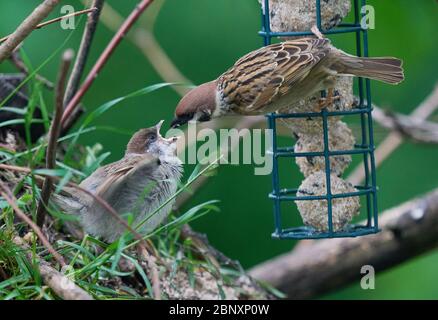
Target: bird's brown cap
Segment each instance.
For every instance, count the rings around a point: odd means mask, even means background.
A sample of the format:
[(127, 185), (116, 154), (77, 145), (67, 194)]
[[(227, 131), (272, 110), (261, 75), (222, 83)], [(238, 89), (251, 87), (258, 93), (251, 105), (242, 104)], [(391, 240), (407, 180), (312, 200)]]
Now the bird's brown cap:
[(211, 115), (214, 111), (216, 107), (216, 94), (217, 82), (216, 80), (201, 85), (190, 91), (182, 98), (177, 107), (175, 111), (175, 118), (171, 125), (172, 127), (176, 127), (186, 123), (193, 119), (193, 118), (197, 112), (203, 112)]
[(141, 154), (146, 152), (148, 144), (149, 144), (155, 141), (160, 137), (160, 130), (161, 126), (164, 121), (162, 120), (155, 125), (155, 126), (148, 128), (141, 129), (134, 134), (131, 138), (127, 146), (126, 153), (134, 153)]

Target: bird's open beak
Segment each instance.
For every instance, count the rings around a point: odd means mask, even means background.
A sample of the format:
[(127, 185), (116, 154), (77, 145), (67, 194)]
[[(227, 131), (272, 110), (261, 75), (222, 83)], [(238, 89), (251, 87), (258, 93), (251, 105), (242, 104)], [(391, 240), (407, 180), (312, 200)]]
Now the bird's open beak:
[(159, 132), (164, 121), (165, 120), (162, 120), (158, 122), (155, 127), (156, 127), (157, 131), (158, 132)]

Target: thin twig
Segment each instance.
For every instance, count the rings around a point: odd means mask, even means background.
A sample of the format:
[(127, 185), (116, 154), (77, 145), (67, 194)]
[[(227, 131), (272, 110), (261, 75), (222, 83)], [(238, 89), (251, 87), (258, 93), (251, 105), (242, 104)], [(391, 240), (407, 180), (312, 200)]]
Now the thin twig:
[[(401, 145), (403, 141), (403, 137), (397, 132), (392, 132), (381, 142), (375, 152), (375, 166), (379, 167), (381, 163), (385, 160)], [(438, 85), (436, 85), (434, 89), (430, 95), (411, 113), (411, 116), (419, 120), (426, 120), (438, 107)], [(363, 180), (365, 176), (365, 173), (363, 169), (363, 165), (359, 165), (359, 166), (355, 168), (348, 178), (347, 180), (353, 184), (356, 185), (360, 184)]]
[(0, 194), (9, 204), (13, 209), (18, 217), (31, 227), (39, 238), (42, 243), (53, 256), (56, 261), (62, 266), (65, 266), (66, 264), (64, 259), (52, 246), (41, 230), (17, 205), (18, 201), (15, 197), (12, 192), (9, 188), (4, 182), (0, 180)]
[[(80, 11), (76, 11), (72, 13), (59, 17), (55, 18), (39, 24), (34, 28), (35, 30), (57, 22), (72, 17), (80, 15), (85, 14), (92, 12), (96, 10), (96, 8), (91, 8), (89, 9), (82, 10)], [(0, 44), (8, 39), (11, 35), (11, 34), (1, 38), (0, 39)]]
[[(37, 256), (37, 266), (39, 270), (41, 276), (45, 284), (49, 287), (61, 298), (65, 300), (93, 300), (93, 297), (90, 295), (83, 289), (77, 286), (70, 278), (59, 272), (55, 269), (48, 263), (44, 260)], [(30, 261), (28, 262), (33, 262), (35, 259), (29, 247), (23, 239), (17, 236), (13, 240), (13, 242), (27, 252), (25, 257)]]
[(131, 13), (120, 28), (102, 53), (97, 61), (87, 76), (84, 82), (70, 101), (66, 107), (61, 121), (62, 121), (63, 127), (74, 110), (82, 98), (89, 89), (100, 72), (114, 51), (145, 9), (154, 1), (152, 0), (142, 0)]
[[(29, 75), (29, 71), (25, 64), (20, 57), (18, 47), (17, 48), (17, 49), (13, 51), (13, 52), (10, 57), (10, 60), (18, 70), (27, 76)], [(35, 78), (42, 83), (49, 89), (53, 89), (54, 87), (53, 83), (44, 77), (39, 74), (35, 74)]]
[(93, 39), (96, 31), (99, 18), (104, 2), (104, 0), (94, 0), (92, 6), (95, 9), (92, 14), (89, 15), (82, 38), (76, 59), (66, 88), (64, 99), (64, 104), (66, 106), (76, 92), (78, 88), (87, 60)]
[[(61, 129), (61, 120), (63, 109), (63, 100), (66, 82), (69, 69), (74, 55), (73, 51), (70, 49), (64, 52), (58, 74), (58, 77), (55, 94), (55, 110), (54, 115), (49, 133), (48, 144), (46, 155), (46, 169), (54, 169), (56, 165), (56, 154), (58, 137), (59, 137)], [(46, 214), (46, 207), (50, 198), (53, 182), (51, 177), (46, 177), (42, 188), (41, 195), (37, 210), (37, 225), (42, 228)]]
[(0, 45), (0, 63), (7, 59), (14, 50), (38, 25), (43, 19), (47, 17), (50, 13), (58, 4), (61, 0), (45, 0), (18, 26), (14, 33), (8, 36), (8, 39)]

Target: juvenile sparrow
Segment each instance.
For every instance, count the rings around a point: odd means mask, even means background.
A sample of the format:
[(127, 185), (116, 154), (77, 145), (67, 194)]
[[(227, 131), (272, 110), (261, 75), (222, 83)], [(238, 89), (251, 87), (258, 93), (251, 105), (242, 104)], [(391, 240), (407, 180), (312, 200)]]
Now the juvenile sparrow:
[(350, 55), (332, 46), (327, 38), (301, 38), (264, 47), (250, 53), (238, 60), (235, 65), (215, 80), (201, 85), (187, 93), (181, 100), (176, 109), (172, 127), (177, 127), (191, 120), (208, 121), (212, 118), (233, 114), (248, 115), (258, 115), (276, 111), (319, 91), (329, 88), (328, 103), (332, 98), (335, 77), (342, 75), (363, 77), (377, 80), (392, 84), (399, 84), (404, 78), (401, 60), (391, 57), (369, 58), (362, 58)]
[[(182, 173), (182, 163), (176, 155), (176, 137), (166, 139), (161, 136), (159, 131), (163, 121), (160, 121), (156, 126), (140, 130), (133, 135), (127, 146), (125, 156), (120, 160), (97, 169), (94, 173), (82, 182), (79, 186), (90, 192), (101, 197), (120, 214), (132, 213), (134, 219), (133, 227), (150, 214), (176, 192), (178, 182)], [(86, 232), (95, 236), (99, 236), (106, 240), (111, 242), (117, 239), (125, 230), (124, 226), (91, 197), (83, 192), (68, 187), (63, 189), (63, 194), (54, 194), (52, 199), (66, 213), (79, 215), (80, 223)], [(146, 222), (140, 231), (144, 233), (152, 231), (167, 217), (171, 210), (173, 202), (170, 202)]]

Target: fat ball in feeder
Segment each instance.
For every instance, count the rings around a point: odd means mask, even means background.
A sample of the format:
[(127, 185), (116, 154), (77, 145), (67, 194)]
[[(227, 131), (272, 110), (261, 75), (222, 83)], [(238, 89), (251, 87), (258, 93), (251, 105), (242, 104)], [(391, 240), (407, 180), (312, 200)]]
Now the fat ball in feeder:
[[(302, 200), (296, 201), (300, 214), (305, 225), (313, 227), (316, 231), (324, 232), (329, 230), (328, 223), (328, 204), (326, 199), (320, 200)], [(332, 199), (332, 219), (333, 231), (341, 231), (345, 229), (354, 217), (359, 214), (360, 204), (359, 196), (336, 198)], [(318, 171), (305, 179), (297, 191), (297, 196), (325, 196), (327, 193), (326, 175), (324, 171)], [(330, 177), (330, 187), (332, 195), (349, 193), (357, 191), (352, 184), (332, 174)]]

